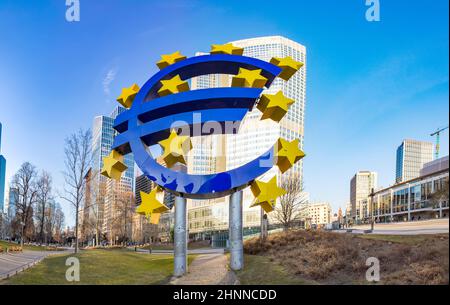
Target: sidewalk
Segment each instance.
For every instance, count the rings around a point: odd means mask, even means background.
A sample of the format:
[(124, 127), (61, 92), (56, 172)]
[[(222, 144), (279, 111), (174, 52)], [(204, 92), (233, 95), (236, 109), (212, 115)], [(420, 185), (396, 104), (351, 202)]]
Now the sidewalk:
[[(223, 254), (225, 249), (221, 248), (201, 248), (199, 249), (189, 249), (187, 250), (187, 254)], [(138, 248), (137, 247), (136, 252), (140, 253), (153, 254), (172, 254), (175, 252), (172, 250), (152, 250), (144, 249)], [(135, 247), (128, 247), (129, 250), (135, 251)]]
[(175, 285), (237, 285), (239, 282), (234, 272), (228, 269), (228, 260), (226, 254), (205, 254), (197, 257), (188, 268), (188, 272), (185, 276), (178, 278), (172, 278), (170, 284)]
[[(449, 234), (449, 219), (447, 218), (445, 219), (439, 219), (416, 221), (405, 222), (389, 223), (374, 223), (374, 229), (372, 233), (373, 234), (400, 235), (408, 235), (431, 234)], [(368, 230), (372, 227), (369, 223), (364, 225), (359, 225), (351, 227), (352, 233), (359, 234), (364, 233), (364, 230)], [(340, 230), (336, 230), (334, 232), (345, 233), (347, 229), (342, 229)]]

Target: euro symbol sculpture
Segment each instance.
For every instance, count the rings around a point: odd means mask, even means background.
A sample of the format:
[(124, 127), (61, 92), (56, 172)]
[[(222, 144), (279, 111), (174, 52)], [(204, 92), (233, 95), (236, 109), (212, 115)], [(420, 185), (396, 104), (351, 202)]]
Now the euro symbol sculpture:
[[(123, 155), (133, 151), (136, 164), (149, 179), (166, 190), (187, 198), (200, 199), (216, 198), (228, 195), (247, 186), (277, 163), (279, 151), (277, 143), (259, 157), (239, 167), (225, 172), (202, 175), (190, 174), (173, 170), (158, 163), (149, 152), (149, 147), (169, 138), (172, 131), (178, 129), (189, 130), (191, 134), (183, 136), (196, 136), (211, 135), (210, 130), (207, 134), (202, 127), (205, 122), (218, 122), (224, 127), (218, 131), (223, 133), (237, 133), (240, 122), (248, 111), (252, 111), (264, 88), (268, 88), (277, 76), (287, 70), (292, 74), (292, 70), (302, 65), (292, 60), (274, 60), (279, 63), (293, 62), (292, 66), (281, 66), (241, 55), (222, 54), (228, 50), (231, 54), (234, 49), (225, 47), (221, 54), (216, 45), (213, 54), (187, 58), (178, 52), (170, 55), (178, 56), (179, 60), (168, 55), (163, 56), (163, 60), (157, 64), (163, 68), (146, 82), (136, 94), (137, 84), (123, 90), (135, 96), (133, 102), (122, 105), (131, 105), (129, 109), (116, 118), (114, 126), (118, 133), (111, 148)], [(232, 87), (190, 90), (186, 80), (190, 78), (210, 74), (233, 74)], [(263, 105), (259, 108), (265, 111), (263, 118), (273, 117), (278, 122), (293, 102), (280, 92), (275, 95), (262, 95)], [(127, 97), (120, 96), (121, 100), (127, 101)], [(283, 171), (286, 165), (285, 161)]]
[[(117, 101), (128, 109), (116, 117), (113, 127), (118, 133), (112, 146), (113, 153), (109, 158), (110, 167), (103, 170), (106, 176), (117, 178), (126, 168), (122, 162), (124, 155), (132, 152), (136, 163), (145, 175), (162, 189), (176, 195), (175, 210), (179, 204), (185, 210), (186, 198), (197, 199), (210, 199), (231, 195), (230, 200), (242, 201), (242, 195), (235, 195), (241, 190), (250, 185), (256, 198), (253, 205), (260, 205), (267, 213), (273, 210), (277, 198), (286, 193), (276, 185), (276, 178), (267, 183), (255, 180), (276, 165), (283, 174), (306, 155), (299, 149), (299, 139), (291, 141), (280, 138), (265, 152), (251, 161), (231, 170), (210, 174), (191, 174), (173, 169), (176, 163), (186, 163), (186, 155), (192, 147), (190, 137), (218, 134), (236, 134), (245, 115), (250, 111), (262, 111), (262, 119), (270, 119), (276, 122), (281, 120), (295, 101), (284, 96), (281, 90), (275, 94), (262, 94), (272, 83), (278, 77), (284, 81), (288, 80), (304, 65), (289, 57), (281, 58), (273, 58), (268, 62), (254, 58), (243, 56), (244, 49), (229, 44), (212, 46), (210, 54), (188, 58), (179, 52), (163, 55), (157, 66), (161, 69), (147, 81), (141, 88), (135, 84), (123, 89)], [(225, 87), (190, 90), (188, 82), (191, 78), (211, 74), (226, 74), (232, 76), (231, 86)], [(151, 203), (138, 209), (140, 213), (144, 213), (149, 217), (154, 214), (154, 222), (158, 221), (160, 212), (169, 208), (153, 209)], [(151, 147), (158, 145), (164, 150), (161, 158), (164, 162), (157, 162), (158, 156), (153, 156)], [(177, 263), (177, 245), (175, 245), (175, 274), (184, 274), (186, 267), (178, 272), (176, 267), (184, 263)], [(209, 122), (219, 123), (222, 128), (202, 128)], [(180, 236), (185, 236), (186, 223), (179, 228)], [(187, 218), (176, 211), (175, 221)], [(242, 242), (242, 234), (232, 234)], [(230, 233), (230, 242), (233, 248), (233, 238)], [(177, 236), (175, 231), (175, 243), (177, 244)], [(230, 215), (230, 232), (232, 224)], [(154, 206), (161, 204), (155, 201)]]

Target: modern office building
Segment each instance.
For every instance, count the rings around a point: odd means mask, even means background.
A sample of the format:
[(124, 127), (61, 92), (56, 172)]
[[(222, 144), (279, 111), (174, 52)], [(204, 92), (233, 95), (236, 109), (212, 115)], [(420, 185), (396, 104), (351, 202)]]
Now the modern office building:
[[(241, 124), (238, 134), (234, 135), (223, 135), (193, 138), (193, 148), (188, 159), (188, 172), (195, 174), (204, 174), (224, 171), (235, 168), (255, 158), (273, 145), (280, 136), (290, 141), (300, 139), (300, 149), (303, 149), (306, 94), (306, 49), (303, 45), (281, 36), (268, 36), (241, 40), (230, 42), (235, 46), (244, 48), (243, 55), (269, 61), (273, 57), (282, 57), (291, 56), (294, 60), (305, 63), (303, 67), (287, 81), (276, 79), (265, 93), (273, 94), (281, 90), (286, 97), (296, 100), (279, 124), (269, 120), (261, 120), (261, 114), (256, 108), (247, 114)], [(228, 197), (211, 200), (189, 200), (188, 207), (189, 233), (194, 234), (200, 234), (228, 230)], [(244, 191), (243, 202), (243, 220), (244, 230), (260, 226), (261, 208), (248, 208), (254, 199), (248, 187)], [(226, 75), (208, 75), (192, 78), (191, 85), (192, 90), (205, 88), (230, 86), (232, 76)], [(285, 175), (298, 175), (301, 184), (303, 178), (302, 161), (299, 161)], [(274, 168), (260, 178), (267, 179), (278, 173), (278, 169)]]
[[(149, 223), (145, 216), (134, 213), (132, 221), (132, 240), (137, 243), (160, 242), (158, 241), (167, 242), (170, 240), (170, 229), (174, 222), (174, 209), (173, 209), (175, 197), (176, 196), (169, 192), (165, 192), (158, 199), (163, 201), (165, 205), (169, 207), (170, 210), (161, 214), (159, 223), (156, 225)], [(136, 176), (135, 189), (135, 202), (136, 206), (142, 203), (140, 192), (150, 193), (156, 185), (142, 173), (141, 175)], [(172, 168), (175, 170), (184, 170), (185, 167), (177, 164)], [(157, 161), (161, 163), (161, 160)]]
[(396, 183), (400, 183), (409, 180), (413, 179), (420, 176), (420, 171), (424, 165), (424, 164), (433, 160), (433, 144), (430, 142), (419, 141), (410, 139), (405, 139), (397, 149), (396, 156)]
[(370, 207), (370, 215), (376, 222), (408, 221), (438, 218), (445, 218), (449, 216), (448, 194), (449, 170), (448, 156), (435, 161), (445, 166), (440, 167), (429, 163), (426, 170), (423, 175), (394, 185), (390, 187), (379, 190), (375, 192), (373, 198), (370, 196), (365, 200)]
[(2, 154), (1, 154), (2, 134), (2, 125), (0, 122), (0, 212), (1, 214), (4, 210), (5, 191), (6, 177), (6, 160)]
[(19, 197), (18, 190), (10, 187), (9, 189), (8, 202), (8, 207), (6, 213), (7, 214), (9, 219), (12, 220), (13, 220), (16, 214), (17, 208), (17, 203), (19, 199)]
[(146, 175), (142, 174), (137, 176), (136, 175), (135, 184), (135, 201), (136, 205), (140, 205), (142, 202), (140, 194), (141, 191), (146, 193), (150, 193), (151, 192), (153, 188), (153, 183)]
[(354, 222), (358, 223), (367, 213), (367, 207), (362, 201), (368, 197), (371, 192), (377, 188), (377, 173), (370, 171), (358, 171), (351, 180), (350, 185), (350, 189), (351, 217)]
[[(92, 175), (91, 179), (93, 184), (91, 188), (92, 197), (90, 201), (100, 203), (99, 212), (102, 224), (102, 233), (106, 235), (111, 242), (116, 237), (113, 232), (114, 224), (114, 220), (123, 202), (120, 198), (128, 195), (133, 196), (134, 188), (134, 161), (133, 154), (128, 154), (124, 156), (124, 162), (128, 168), (124, 173), (120, 181), (116, 181), (112, 179), (107, 179), (103, 176), (99, 174), (103, 166), (103, 158), (110, 154), (116, 132), (113, 128), (114, 120), (118, 115), (126, 110), (125, 108), (118, 106), (113, 111), (110, 116), (98, 116), (94, 118), (92, 133), (93, 144), (92, 142), (93, 160)], [(96, 198), (96, 196), (105, 196), (104, 200), (101, 198)]]
[[(195, 235), (195, 238), (204, 238), (209, 236), (215, 232), (226, 230), (228, 226), (228, 197), (222, 198), (203, 200), (198, 200), (188, 199), (188, 217), (189, 233)], [(188, 155), (187, 162), (187, 171), (191, 174), (209, 174), (226, 171), (226, 153), (225, 149), (226, 135), (213, 135), (211, 136), (195, 137), (191, 138), (193, 148)], [(220, 74), (212, 74), (193, 78), (191, 84), (191, 90), (221, 87), (226, 87), (230, 85), (230, 79), (228, 75)], [(198, 53), (196, 55), (204, 55), (204, 53)]]

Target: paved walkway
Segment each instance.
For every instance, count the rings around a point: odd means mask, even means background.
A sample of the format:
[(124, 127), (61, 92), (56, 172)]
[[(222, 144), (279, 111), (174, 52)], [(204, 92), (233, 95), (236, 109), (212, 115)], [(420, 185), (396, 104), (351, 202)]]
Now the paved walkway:
[(189, 267), (188, 272), (185, 276), (178, 278), (173, 278), (170, 284), (177, 285), (233, 285), (240, 284), (234, 272), (228, 269), (228, 260), (225, 254), (221, 253), (217, 253), (215, 254), (203, 254), (196, 257)]
[(50, 255), (57, 254), (61, 254), (66, 253), (71, 251), (26, 251), (21, 252), (0, 254), (0, 280), (10, 277), (33, 266), (44, 259), (46, 257)]
[[(200, 249), (194, 249), (190, 250), (190, 249), (187, 250), (187, 254), (221, 254), (225, 253), (223, 248), (202, 248)], [(128, 249), (139, 253), (143, 253), (150, 254), (148, 253), (155, 254), (172, 254), (175, 252), (172, 250), (153, 250), (143, 249), (137, 248), (137, 249), (130, 247)]]
[[(449, 233), (449, 219), (448, 218), (444, 219), (440, 219), (417, 221), (404, 222), (392, 223), (376, 223), (373, 230), (372, 234), (400, 235), (408, 235), (431, 234), (442, 234)], [(370, 229), (370, 224), (362, 225), (354, 226), (352, 232), (358, 234), (364, 233), (364, 230)], [(346, 232), (345, 228), (344, 230), (337, 230), (340, 232)]]

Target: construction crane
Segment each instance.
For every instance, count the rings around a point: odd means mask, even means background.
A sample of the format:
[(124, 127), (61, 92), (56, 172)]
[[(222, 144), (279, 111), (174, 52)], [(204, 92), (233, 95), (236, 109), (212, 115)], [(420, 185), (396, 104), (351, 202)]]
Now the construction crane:
[(438, 130), (431, 134), (429, 135), (432, 136), (436, 136), (435, 153), (435, 159), (437, 159), (439, 158), (440, 138), (440, 132), (441, 132), (449, 128), (449, 126), (447, 126), (443, 128), (438, 128)]

